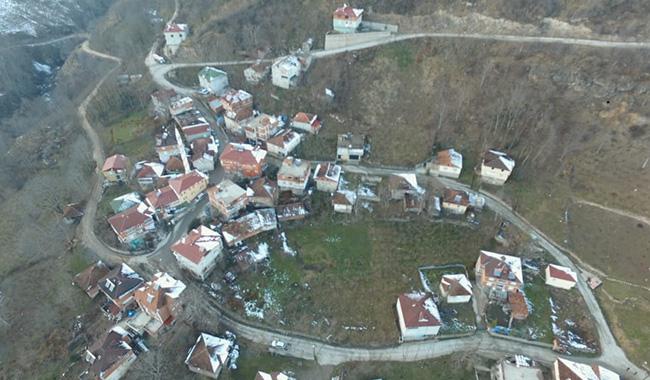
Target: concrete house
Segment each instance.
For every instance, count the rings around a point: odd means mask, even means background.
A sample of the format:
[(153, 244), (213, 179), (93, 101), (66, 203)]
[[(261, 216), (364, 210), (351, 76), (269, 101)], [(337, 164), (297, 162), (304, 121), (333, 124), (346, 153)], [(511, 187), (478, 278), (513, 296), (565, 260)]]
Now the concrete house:
[(266, 146), (268, 153), (277, 157), (286, 157), (300, 144), (301, 140), (301, 135), (293, 130), (285, 129), (278, 134), (270, 138), (266, 142)]
[(117, 267), (112, 270), (98, 282), (98, 289), (106, 296), (108, 301), (102, 308), (107, 313), (117, 318), (123, 309), (134, 301), (134, 292), (144, 283), (144, 279), (130, 267), (126, 264), (122, 263)]
[(212, 187), (207, 192), (211, 206), (217, 211), (222, 220), (228, 220), (237, 216), (240, 212), (240, 211), (245, 209), (248, 203), (247, 191), (245, 190), (230, 180), (227, 179)]
[(440, 315), (437, 307), (431, 295), (420, 292), (400, 294), (396, 304), (399, 325), (401, 335), (400, 340), (405, 341), (420, 340), (430, 338), (437, 335), (442, 324)]
[(451, 214), (460, 215), (464, 215), (470, 205), (470, 198), (468, 193), (462, 190), (458, 190), (446, 188), (444, 191), (442, 199), (442, 209), (446, 212)]
[(316, 114), (311, 114), (302, 112), (298, 112), (293, 118), (291, 124), (293, 128), (308, 132), (312, 134), (317, 134), (320, 130), (322, 126), (322, 122), (321, 121)]
[(187, 24), (168, 23), (165, 27), (164, 31), (165, 41), (166, 42), (165, 46), (164, 51), (166, 55), (171, 56), (175, 55), (182, 42), (187, 39), (189, 32), (189, 28)]
[(319, 163), (316, 167), (313, 178), (316, 185), (316, 189), (319, 191), (327, 192), (331, 193), (335, 192), (338, 188), (341, 175), (341, 167), (333, 163)]
[(543, 372), (539, 366), (531, 360), (521, 355), (515, 355), (514, 358), (500, 360), (492, 367), (490, 372), (491, 376), (491, 380), (544, 380)]
[(154, 114), (158, 116), (163, 117), (169, 116), (169, 107), (171, 103), (172, 99), (177, 98), (177, 93), (172, 89), (160, 89), (153, 92), (150, 96), (152, 102)]
[(510, 310), (510, 320), (509, 327), (511, 327), (513, 320), (523, 320), (527, 319), (529, 315), (529, 311), (527, 302), (525, 296), (519, 289), (516, 289), (507, 293), (507, 303)]
[(132, 347), (133, 344), (131, 336), (122, 327), (114, 326), (97, 342), (88, 348), (85, 355), (85, 360), (91, 365), (88, 371), (95, 379), (108, 380), (117, 380), (124, 376), (137, 357)]
[(576, 273), (570, 268), (553, 264), (549, 264), (545, 270), (546, 280), (546, 284), (550, 286), (567, 290), (571, 289), (576, 286), (578, 277)]
[(391, 199), (396, 200), (403, 200), (406, 194), (409, 194), (413, 196), (424, 196), (425, 190), (418, 185), (416, 174), (408, 173), (401, 173), (399, 174), (393, 174), (388, 177), (388, 188), (391, 195)]
[(115, 155), (108, 157), (105, 161), (102, 168), (102, 172), (107, 181), (114, 182), (124, 182), (128, 181), (129, 175), (129, 162), (128, 158), (124, 155), (120, 154), (115, 154)]
[(192, 98), (187, 96), (183, 97), (177, 96), (176, 98), (172, 98), (169, 107), (169, 112), (171, 116), (176, 116), (190, 111), (194, 109), (194, 103)]
[(155, 137), (155, 149), (160, 161), (164, 164), (168, 162), (171, 157), (180, 156), (185, 150), (184, 144), (178, 130), (172, 126), (162, 126), (160, 132)]
[(465, 274), (447, 274), (442, 276), (439, 287), (440, 293), (442, 297), (446, 298), (447, 303), (468, 303), (473, 295), (471, 283)]
[(279, 191), (290, 191), (294, 194), (300, 195), (304, 193), (311, 174), (311, 162), (297, 158), (291, 157), (287, 157), (283, 161), (277, 176)]
[(278, 200), (279, 190), (276, 182), (266, 177), (261, 177), (251, 182), (246, 190), (248, 199), (250, 204), (257, 208), (275, 207)]
[(118, 214), (112, 216), (108, 218), (108, 222), (113, 230), (116, 234), (120, 242), (126, 244), (137, 243), (143, 239), (148, 234), (155, 231), (156, 227), (153, 217), (155, 211), (143, 203), (139, 205), (128, 209)]
[(220, 157), (220, 162), (222, 166), (227, 174), (243, 178), (257, 178), (263, 176), (263, 171), (266, 167), (266, 159), (267, 151), (247, 144), (243, 144), (229, 143), (224, 149)]
[(230, 132), (237, 134), (244, 134), (243, 122), (253, 117), (253, 96), (247, 91), (230, 89), (221, 97), (221, 103), (223, 110), (225, 126)]
[[(185, 166), (183, 161), (179, 156), (174, 156), (169, 159), (165, 165), (165, 172), (167, 177), (172, 178), (186, 172), (186, 167)], [(189, 171), (189, 168), (187, 168), (187, 171)]]
[(480, 169), (480, 173), (481, 181), (493, 185), (503, 185), (512, 173), (515, 166), (515, 161), (505, 153), (495, 150), (488, 150), (484, 155)]
[(74, 277), (73, 283), (84, 291), (91, 298), (95, 298), (99, 292), (98, 284), (101, 279), (108, 275), (110, 268), (100, 260), (85, 269)]
[(194, 345), (190, 350), (185, 360), (185, 363), (190, 371), (206, 377), (216, 379), (219, 375), (224, 367), (228, 365), (230, 354), (234, 344), (231, 341), (217, 337), (202, 332)]
[(222, 253), (223, 246), (221, 236), (219, 233), (205, 226), (200, 226), (194, 229), (170, 247), (180, 267), (188, 271), (199, 280), (204, 281), (215, 267), (218, 260)]
[(119, 213), (128, 209), (135, 206), (139, 205), (142, 201), (138, 192), (131, 192), (112, 199), (109, 203), (114, 213)]
[(595, 364), (590, 365), (577, 362), (562, 358), (557, 358), (553, 366), (553, 380), (620, 380), (621, 378), (618, 374), (602, 366)]
[(180, 204), (186, 204), (192, 201), (201, 193), (207, 189), (208, 183), (208, 177), (204, 174), (197, 170), (193, 170), (188, 173), (169, 180), (169, 187), (171, 187), (178, 197)]
[(303, 64), (299, 58), (293, 55), (288, 55), (277, 59), (272, 65), (271, 72), (272, 70), (272, 84), (283, 89), (289, 89), (297, 87), (303, 70)]
[(255, 376), (254, 380), (297, 380), (294, 378), (289, 376), (282, 372), (277, 372), (267, 373), (262, 371), (258, 371)]
[(164, 171), (164, 165), (160, 163), (156, 162), (143, 162), (136, 165), (136, 172), (135, 176), (136, 180), (141, 188), (144, 189), (150, 188), (156, 184), (162, 178)]
[(227, 72), (223, 71), (216, 68), (207, 66), (202, 69), (198, 74), (199, 83), (201, 87), (206, 88), (210, 92), (216, 95), (223, 95), (226, 91), (229, 86), (229, 82)]
[(299, 201), (286, 204), (282, 204), (276, 207), (276, 216), (278, 221), (281, 222), (300, 220), (305, 219), (310, 213), (304, 202)]
[(193, 109), (189, 111), (175, 116), (174, 119), (180, 128), (187, 142), (191, 142), (196, 139), (201, 138), (210, 138), (212, 130), (209, 123), (203, 114), (198, 109)]
[(277, 228), (277, 219), (275, 210), (272, 207), (267, 209), (260, 209), (225, 224), (222, 229), (222, 235), (227, 246), (231, 247), (236, 245), (239, 243), (260, 233), (273, 230)]
[(154, 210), (156, 215), (161, 219), (166, 219), (171, 217), (175, 214), (177, 210), (181, 208), (182, 204), (174, 190), (169, 186), (165, 186), (165, 187), (151, 191), (145, 197), (146, 204)]
[(352, 191), (348, 190), (339, 190), (334, 193), (332, 200), (332, 204), (335, 212), (342, 213), (350, 214), (353, 212), (357, 197), (356, 193)]
[(333, 17), (332, 26), (334, 31), (341, 33), (353, 33), (357, 32), (361, 24), (363, 15), (363, 9), (357, 9), (352, 7), (345, 3), (343, 6), (336, 9), (333, 13)]
[(337, 161), (348, 163), (359, 163), (365, 154), (365, 136), (361, 135), (355, 135), (349, 133), (345, 134), (339, 134), (337, 137)]
[(499, 292), (498, 296), (505, 298), (505, 293), (520, 289), (524, 286), (521, 258), (498, 253), (481, 250), (475, 269), (475, 276), (477, 283), (490, 290)]
[(428, 174), (453, 178), (459, 178), (463, 167), (463, 155), (452, 148), (445, 150), (439, 151), (433, 159), (425, 164)]
[(192, 153), (191, 158), (192, 165), (195, 169), (205, 173), (212, 172), (215, 168), (215, 162), (219, 147), (215, 140), (211, 135), (210, 137), (197, 139), (191, 142), (191, 147)]
[(261, 62), (253, 64), (244, 70), (244, 74), (245, 80), (249, 83), (254, 84), (258, 84), (269, 76), (270, 70), (270, 65)]
[(135, 291), (134, 297), (141, 310), (152, 319), (143, 327), (149, 334), (154, 335), (164, 326), (169, 326), (174, 323), (181, 308), (178, 299), (187, 286), (181, 281), (175, 279), (167, 273), (157, 272), (153, 278)]

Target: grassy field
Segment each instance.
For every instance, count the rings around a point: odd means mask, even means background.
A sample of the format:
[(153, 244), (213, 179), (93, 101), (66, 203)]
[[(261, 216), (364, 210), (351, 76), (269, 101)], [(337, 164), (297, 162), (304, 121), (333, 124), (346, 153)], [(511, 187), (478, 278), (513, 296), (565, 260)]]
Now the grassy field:
[[(450, 335), (475, 331), (476, 327), (476, 315), (472, 306), (472, 302), (464, 303), (447, 303), (445, 299), (441, 297), (441, 301), (438, 307), (443, 323), (443, 325), (440, 331), (440, 335)], [(420, 271), (425, 277), (431, 290), (440, 296), (439, 288), (440, 280), (444, 274), (462, 274), (466, 273), (465, 267), (461, 265), (451, 265), (443, 268), (421, 269)]]
[(471, 362), (468, 358), (461, 355), (460, 357), (446, 357), (434, 360), (421, 361), (410, 363), (386, 362), (349, 363), (337, 368), (337, 373), (341, 373), (344, 379), (367, 380), (376, 379), (380, 378), (390, 380), (427, 380), (434, 379), (457, 380), (465, 380), (474, 378), (474, 372)]
[(269, 304), (264, 320), (269, 323), (280, 323), (297, 330), (329, 337), (340, 343), (388, 343), (397, 341), (398, 331), (395, 319), (394, 304), (398, 293), (422, 289), (417, 269), (420, 265), (459, 263), (469, 266), (473, 264), (480, 249), (490, 245), (497, 226), (489, 223), (477, 230), (452, 225), (415, 222), (399, 223), (364, 221), (341, 223), (324, 218), (320, 222), (310, 221), (304, 224), (287, 225), (285, 231), (289, 245), (299, 253), (296, 257), (283, 255), (280, 240), (271, 240), (271, 265), (260, 273), (244, 273), (238, 280), (248, 300), (255, 300), (258, 305)]
[(108, 155), (118, 153), (124, 154), (129, 157), (132, 163), (148, 158), (151, 158), (154, 154), (153, 148), (154, 146), (154, 132), (156, 125), (152, 119), (146, 115), (145, 111), (138, 111), (119, 121), (101, 130), (101, 137), (107, 149), (106, 154)]

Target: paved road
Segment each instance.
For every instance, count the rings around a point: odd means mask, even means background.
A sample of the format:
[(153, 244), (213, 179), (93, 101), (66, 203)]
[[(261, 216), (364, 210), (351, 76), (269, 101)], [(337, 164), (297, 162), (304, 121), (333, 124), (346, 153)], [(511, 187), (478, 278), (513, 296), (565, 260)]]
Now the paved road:
[[(275, 338), (291, 343), (291, 348), (281, 354), (307, 359), (314, 359), (323, 364), (337, 364), (350, 361), (368, 361), (383, 360), (412, 361), (438, 357), (461, 352), (474, 352), (490, 356), (512, 353), (522, 353), (544, 363), (550, 363), (556, 356), (554, 352), (530, 344), (507, 341), (491, 337), (481, 331), (472, 337), (441, 341), (427, 341), (382, 348), (350, 348), (331, 345), (315, 339), (294, 336), (290, 333), (265, 327), (253, 326), (247, 322), (232, 319), (224, 315), (212, 299), (194, 283), (187, 289), (206, 301), (193, 307), (206, 307), (211, 304), (210, 312), (220, 317), (220, 321), (237, 332), (241, 336), (257, 343), (267, 344)], [(578, 288), (583, 295), (589, 309), (596, 321), (603, 353), (596, 359), (580, 359), (585, 362), (595, 362), (606, 365), (631, 379), (643, 379), (649, 375), (631, 363), (617, 344), (594, 296), (583, 281), (578, 281)], [(577, 269), (571, 261), (556, 246), (553, 242), (499, 199), (483, 191), (489, 207), (534, 238), (562, 264)], [(97, 180), (92, 192), (86, 213), (81, 225), (81, 237), (85, 244), (107, 262), (125, 261), (124, 257), (106, 246), (94, 235), (93, 226), (97, 203), (101, 194), (101, 183)], [(169, 245), (186, 230), (193, 217), (188, 215), (181, 221), (168, 241), (147, 257), (130, 258), (131, 262), (146, 262), (151, 264), (158, 258), (160, 270), (172, 269), (174, 263), (170, 260)], [(87, 106), (103, 83), (120, 65), (108, 72), (79, 107), (79, 116), (93, 146), (93, 156), (98, 168), (102, 165), (104, 155), (100, 140), (86, 117)], [(345, 167), (349, 171), (355, 170), (375, 175), (384, 175), (394, 173), (395, 169), (379, 168)], [(90, 54), (120, 63), (119, 58), (93, 51), (86, 42), (81, 48)], [(164, 70), (156, 71), (155, 67), (163, 66), (154, 64), (149, 66), (158, 83), (169, 88), (166, 80), (158, 82), (164, 75)], [(588, 46), (609, 47), (622, 47), (619, 42), (590, 41)], [(535, 37), (517, 37), (516, 42), (549, 42), (549, 38)], [(442, 179), (443, 184), (456, 187), (464, 187), (459, 182)], [(192, 212), (194, 217), (202, 209), (197, 206)], [(430, 34), (421, 34), (410, 38), (430, 37)], [(570, 43), (562, 41), (568, 39), (553, 39), (554, 43)], [(503, 39), (508, 36), (495, 36), (494, 39)], [(581, 40), (569, 39), (574, 44)], [(163, 261), (161, 256), (168, 258)]]

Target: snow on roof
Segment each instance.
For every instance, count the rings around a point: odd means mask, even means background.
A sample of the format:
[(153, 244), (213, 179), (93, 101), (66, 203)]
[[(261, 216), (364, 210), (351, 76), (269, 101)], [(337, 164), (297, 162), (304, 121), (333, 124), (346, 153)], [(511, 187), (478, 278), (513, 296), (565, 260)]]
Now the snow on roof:
[(441, 325), (441, 318), (437, 307), (432, 297), (423, 292), (413, 292), (411, 293), (406, 293), (399, 296), (398, 300), (404, 319), (404, 323), (407, 328), (416, 328), (424, 326), (437, 326)]
[(166, 25), (164, 32), (167, 33), (174, 33), (186, 31), (188, 28), (188, 24), (183, 24), (171, 23)]
[[(523, 284), (523, 280), (522, 263), (520, 257), (511, 256), (499, 253), (489, 252), (490, 251), (481, 250), (481, 254), (500, 261), (504, 262), (508, 266), (519, 282)], [(490, 272), (488, 275), (493, 276)]]
[(417, 178), (415, 174), (413, 173), (401, 173), (399, 174), (394, 174), (397, 176), (402, 178), (414, 189), (419, 193), (422, 194), (426, 191), (418, 185)]
[(221, 237), (219, 233), (202, 225), (191, 231), (185, 236), (171, 247), (171, 250), (176, 254), (183, 256), (195, 263), (199, 263), (205, 258), (206, 254), (217, 248), (222, 247)]
[(468, 294), (472, 295), (472, 287), (471, 283), (465, 274), (446, 274), (442, 276), (441, 283), (444, 285), (451, 285), (452, 283), (456, 283), (462, 287)]
[[(193, 354), (197, 348), (202, 351), (203, 348), (198, 346), (202, 344), (205, 348), (207, 352), (209, 360), (210, 368), (201, 368), (205, 370), (210, 370), (215, 374), (223, 364), (227, 362), (232, 343), (231, 341), (210, 335), (202, 332), (195, 344), (191, 349), (185, 361), (187, 363), (191, 362)], [(203, 354), (202, 353), (197, 352), (197, 354)]]
[(515, 161), (509, 156), (506, 153), (491, 149), (485, 155), (483, 163), (487, 166), (498, 168), (502, 167), (503, 168), (509, 171), (513, 170), (515, 166)]
[(339, 182), (340, 177), (341, 173), (341, 166), (331, 163), (324, 163), (326, 164), (319, 163), (316, 167), (313, 178), (315, 180), (327, 180), (335, 182)]
[(113, 201), (122, 202), (130, 202), (134, 204), (139, 204), (141, 203), (140, 194), (136, 192), (132, 192), (117, 197), (113, 199)]
[(224, 71), (216, 68), (214, 67), (206, 66), (198, 73), (199, 77), (202, 77), (209, 81), (211, 81), (219, 77), (227, 77), (228, 74)]
[(214, 200), (221, 202), (225, 204), (230, 204), (236, 201), (246, 194), (246, 190), (241, 187), (230, 180), (226, 179), (221, 182), (208, 190), (208, 194), (211, 195)]
[(456, 151), (456, 150), (453, 148), (438, 152), (437, 157), (437, 163), (441, 165), (453, 167), (462, 169), (463, 163), (463, 158), (462, 154)]
[(334, 17), (337, 18), (357, 18), (362, 15), (364, 10), (362, 9), (354, 8), (348, 5), (349, 4), (345, 4), (341, 7), (337, 8), (334, 12)]
[(620, 380), (620, 376), (614, 372), (604, 367), (597, 365), (589, 366), (591, 365), (575, 362), (567, 359), (561, 358), (557, 358), (558, 361), (582, 380)]
[(178, 298), (182, 292), (186, 289), (186, 285), (182, 281), (175, 279), (167, 273), (158, 272), (154, 276), (152, 280), (152, 285), (166, 290), (166, 294), (172, 298)]
[(570, 268), (553, 264), (549, 264), (549, 277), (556, 278), (562, 280), (568, 281), (577, 282), (577, 274)]
[(273, 66), (282, 70), (286, 72), (289, 72), (302, 69), (302, 65), (300, 61), (297, 56), (291, 55), (278, 58), (273, 64)]

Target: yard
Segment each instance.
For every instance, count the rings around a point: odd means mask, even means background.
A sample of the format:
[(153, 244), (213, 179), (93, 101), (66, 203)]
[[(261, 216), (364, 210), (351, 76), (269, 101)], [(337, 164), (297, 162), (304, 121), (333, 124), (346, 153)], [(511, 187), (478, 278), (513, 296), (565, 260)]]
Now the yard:
[(428, 380), (432, 379), (461, 380), (473, 379), (475, 377), (471, 357), (463, 355), (458, 355), (453, 357), (445, 357), (433, 360), (420, 361), (410, 363), (388, 362), (356, 362), (343, 365), (338, 368), (334, 373), (340, 373), (343, 379), (368, 380), (381, 378), (389, 380)]
[(154, 120), (147, 116), (145, 111), (139, 111), (133, 113), (117, 122), (100, 130), (100, 135), (107, 149), (106, 156), (117, 153), (126, 155), (132, 163), (145, 159), (151, 158), (154, 154), (154, 130), (157, 125)]
[[(366, 220), (343, 222), (324, 217), (303, 223), (285, 225), (286, 244), (298, 253), (295, 257), (285, 254), (282, 237), (266, 235), (258, 240), (268, 242), (270, 249), (270, 264), (257, 270), (241, 274), (238, 280), (239, 293), (243, 295), (243, 305), (249, 305), (249, 318), (263, 318), (264, 322), (327, 338), (331, 341), (343, 344), (361, 343), (368, 344), (384, 344), (397, 342), (398, 338), (395, 309), (395, 301), (398, 293), (422, 289), (417, 268), (423, 265), (457, 262), (472, 268), (480, 249), (490, 245), (498, 224), (486, 223), (479, 229), (436, 223), (411, 222), (395, 223)], [(231, 302), (232, 306), (243, 311), (241, 303)], [(463, 312), (464, 318), (472, 320), (471, 316)], [(261, 310), (263, 314), (255, 314)]]

